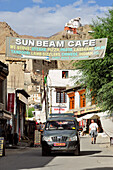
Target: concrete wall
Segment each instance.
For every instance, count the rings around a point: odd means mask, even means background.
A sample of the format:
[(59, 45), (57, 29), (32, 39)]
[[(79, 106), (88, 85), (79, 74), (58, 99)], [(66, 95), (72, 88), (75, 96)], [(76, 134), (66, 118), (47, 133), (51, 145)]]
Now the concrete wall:
[(10, 88), (20, 88), (24, 89), (24, 74), (23, 67), (23, 63), (19, 62), (12, 62), (14, 63), (10, 63), (8, 64), (9, 68), (9, 74), (7, 78), (7, 87)]

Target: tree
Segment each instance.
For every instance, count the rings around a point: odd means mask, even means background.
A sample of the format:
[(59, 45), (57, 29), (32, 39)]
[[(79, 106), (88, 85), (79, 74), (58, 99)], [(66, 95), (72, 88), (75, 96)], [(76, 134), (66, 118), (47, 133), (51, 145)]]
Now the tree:
[(32, 107), (28, 109), (28, 117), (33, 117), (32, 111), (34, 111), (36, 110)]
[(91, 95), (95, 97), (97, 101), (99, 106), (101, 107), (103, 111), (108, 110), (112, 112), (113, 110), (113, 9), (112, 9), (108, 11), (108, 13), (105, 18), (99, 18), (98, 16), (98, 20), (94, 21), (91, 27), (94, 32), (92, 33), (92, 37), (96, 39), (103, 38), (108, 38), (107, 47), (106, 51), (105, 56), (103, 59), (79, 61), (74, 63), (74, 66), (82, 71), (82, 76), (79, 82), (80, 84), (80, 81), (85, 82), (83, 83), (90, 91), (91, 89)]

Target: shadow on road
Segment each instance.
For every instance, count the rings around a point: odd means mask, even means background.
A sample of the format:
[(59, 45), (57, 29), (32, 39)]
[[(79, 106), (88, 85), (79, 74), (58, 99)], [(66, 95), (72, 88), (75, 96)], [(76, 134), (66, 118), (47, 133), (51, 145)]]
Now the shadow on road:
[(95, 156), (91, 156), (94, 157), (112, 157), (113, 159), (113, 156), (109, 155), (97, 155)]
[(54, 156), (42, 156), (41, 153), (41, 149), (34, 149), (31, 151), (29, 151), (21, 153), (16, 154), (16, 153), (10, 155), (6, 155), (6, 156), (1, 158), (0, 161), (0, 169), (7, 170), (12, 170), (27, 169), (31, 169), (44, 167), (46, 165), (50, 162), (56, 157)]
[[(80, 154), (80, 156), (84, 156), (89, 155), (97, 154), (103, 151), (81, 151)], [(51, 156), (74, 156), (74, 154), (72, 153), (63, 153), (57, 152), (59, 153), (52, 153)]]
[(103, 151), (81, 151), (80, 154), (81, 156), (90, 155), (96, 154), (101, 152)]
[(93, 168), (83, 169), (86, 170), (113, 170), (113, 167), (102, 167), (98, 168)]
[(97, 142), (97, 144), (109, 144), (110, 146), (110, 142), (99, 142), (101, 143)]

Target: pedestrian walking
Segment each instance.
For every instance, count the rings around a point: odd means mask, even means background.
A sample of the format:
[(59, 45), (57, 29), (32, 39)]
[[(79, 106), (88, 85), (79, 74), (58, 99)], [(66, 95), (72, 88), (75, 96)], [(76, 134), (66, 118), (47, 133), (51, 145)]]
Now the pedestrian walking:
[(91, 123), (89, 127), (89, 133), (91, 136), (91, 144), (95, 143), (94, 144), (96, 143), (96, 139), (98, 130), (98, 126), (97, 123), (94, 122), (94, 120), (91, 120)]

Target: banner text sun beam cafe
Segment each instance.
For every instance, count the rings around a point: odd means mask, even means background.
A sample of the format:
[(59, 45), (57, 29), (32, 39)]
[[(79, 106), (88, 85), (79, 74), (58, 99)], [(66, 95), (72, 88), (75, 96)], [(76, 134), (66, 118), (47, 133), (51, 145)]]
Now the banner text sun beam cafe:
[(97, 59), (102, 58), (104, 57), (107, 44), (107, 38), (98, 39), (80, 40), (50, 40), (30, 39), (25, 39), (13, 37), (7, 37), (6, 40), (6, 56), (9, 57), (23, 58), (30, 59), (37, 59), (56, 60), (82, 60)]

